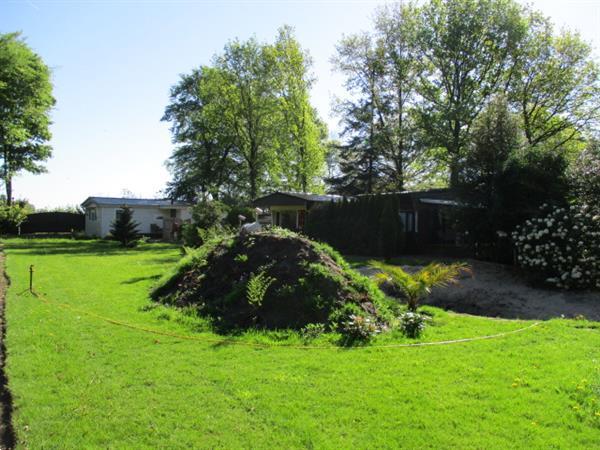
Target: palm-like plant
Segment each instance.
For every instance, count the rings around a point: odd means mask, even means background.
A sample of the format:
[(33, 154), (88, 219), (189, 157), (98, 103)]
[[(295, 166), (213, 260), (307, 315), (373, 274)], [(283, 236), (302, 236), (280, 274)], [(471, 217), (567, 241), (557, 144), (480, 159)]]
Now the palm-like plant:
[(395, 288), (403, 292), (406, 298), (407, 306), (410, 311), (416, 312), (421, 300), (431, 293), (432, 288), (452, 284), (456, 284), (461, 274), (466, 273), (471, 273), (470, 267), (464, 263), (443, 264), (437, 263), (432, 263), (413, 274), (408, 273), (398, 266), (387, 264), (377, 261), (369, 261), (370, 266), (381, 271), (375, 275), (375, 279), (378, 284), (388, 283)]

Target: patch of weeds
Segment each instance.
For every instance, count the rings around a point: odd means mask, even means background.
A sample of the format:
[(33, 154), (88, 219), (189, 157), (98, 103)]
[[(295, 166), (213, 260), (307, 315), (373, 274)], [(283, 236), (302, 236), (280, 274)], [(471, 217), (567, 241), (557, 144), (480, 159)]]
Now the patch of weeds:
[(300, 330), (300, 334), (304, 342), (311, 342), (319, 337), (325, 333), (326, 329), (325, 325), (320, 323), (313, 323), (307, 325)]
[(569, 397), (571, 401), (570, 408), (577, 417), (579, 421), (590, 423), (596, 427), (600, 428), (600, 376), (597, 376), (595, 380), (591, 381), (587, 379), (583, 379), (577, 383), (574, 388), (570, 389)]
[(173, 318), (172, 317), (170, 313), (166, 311), (162, 311), (156, 316), (157, 320), (162, 320), (169, 321)]
[(238, 262), (239, 263), (244, 263), (248, 261), (248, 255), (246, 254), (240, 254), (242, 253), (238, 254), (234, 257), (234, 261)]
[(163, 305), (161, 305), (157, 303), (148, 303), (148, 304), (141, 306), (138, 310), (141, 312), (148, 312), (153, 311)]

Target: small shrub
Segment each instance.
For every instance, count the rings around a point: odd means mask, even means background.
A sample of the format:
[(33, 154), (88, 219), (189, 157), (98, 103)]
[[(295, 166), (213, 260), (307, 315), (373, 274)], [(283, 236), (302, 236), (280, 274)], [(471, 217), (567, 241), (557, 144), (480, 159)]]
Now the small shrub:
[(234, 261), (241, 263), (244, 263), (248, 261), (248, 255), (246, 254), (242, 254), (240, 253), (234, 257)]
[(137, 245), (139, 234), (138, 230), (139, 224), (132, 219), (133, 213), (131, 209), (123, 205), (120, 216), (113, 222), (110, 232), (112, 238), (120, 242), (123, 247), (133, 247)]
[(274, 281), (276, 281), (275, 278), (268, 276), (264, 270), (262, 270), (256, 274), (252, 274), (246, 285), (246, 296), (249, 304), (257, 307), (261, 305), (267, 290)]
[(8, 206), (4, 204), (0, 205), (0, 233), (6, 234), (11, 233), (15, 233), (18, 231), (18, 227), (26, 220), (28, 214), (32, 212), (32, 208), (27, 205), (22, 205), (16, 202), (15, 204)]
[(425, 327), (426, 317), (416, 312), (408, 311), (400, 316), (400, 329), (404, 335), (410, 338), (418, 338), (422, 333)]
[(185, 246), (190, 247), (199, 247), (202, 243), (200, 236), (199, 229), (195, 224), (191, 223), (184, 223), (181, 228), (181, 237)]
[(465, 273), (471, 273), (470, 267), (463, 263), (444, 264), (436, 263), (432, 263), (422, 269), (414, 274), (407, 273), (401, 267), (388, 264), (373, 260), (368, 262), (370, 266), (382, 271), (375, 275), (375, 279), (378, 284), (389, 284), (396, 290), (400, 291), (404, 294), (409, 311), (416, 312), (422, 299), (429, 295), (433, 287), (444, 287), (450, 284), (456, 284), (461, 275)]
[(317, 338), (327, 331), (325, 325), (321, 323), (312, 323), (308, 324), (299, 331), (304, 341), (311, 341)]
[(347, 343), (358, 342), (369, 342), (374, 336), (380, 332), (380, 330), (376, 323), (368, 316), (360, 315), (353, 315), (355, 314), (349, 316), (347, 321), (343, 322), (341, 330)]

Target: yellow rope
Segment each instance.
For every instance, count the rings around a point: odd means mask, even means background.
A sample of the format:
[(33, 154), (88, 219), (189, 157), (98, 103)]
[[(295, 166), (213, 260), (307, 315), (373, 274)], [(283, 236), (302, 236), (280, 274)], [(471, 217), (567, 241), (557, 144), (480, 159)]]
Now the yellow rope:
[[(49, 305), (53, 305), (101, 320), (111, 324), (143, 332), (180, 339), (222, 344), (224, 339), (218, 339), (206, 337), (185, 335), (152, 329), (117, 320), (74, 307), (68, 304), (50, 300), (43, 294), (33, 291), (33, 295), (40, 300)], [(402, 344), (392, 344), (361, 347), (344, 347), (343, 350), (352, 349), (371, 349), (394, 348), (417, 347), (445, 345), (477, 341), (498, 338), (513, 334), (522, 332), (538, 326), (540, 322), (536, 322), (528, 326), (515, 330), (498, 333), (498, 334), (451, 340)], [(227, 344), (246, 346), (256, 348), (286, 348), (304, 350), (310, 349), (329, 350), (339, 350), (340, 347), (327, 346), (293, 345), (276, 345), (246, 342), (242, 341), (231, 341)]]

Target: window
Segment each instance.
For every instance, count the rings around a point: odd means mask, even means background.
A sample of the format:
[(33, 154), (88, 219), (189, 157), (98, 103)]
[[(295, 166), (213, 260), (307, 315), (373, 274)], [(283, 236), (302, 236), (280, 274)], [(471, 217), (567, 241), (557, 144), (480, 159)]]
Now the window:
[(170, 217), (172, 218), (176, 218), (177, 214), (177, 210), (175, 209), (170, 209)]
[(123, 210), (121, 209), (117, 209), (115, 212), (115, 216), (116, 220), (120, 220), (121, 216), (123, 212)]
[(87, 214), (88, 220), (92, 221), (96, 221), (97, 219), (97, 214), (95, 206), (94, 208), (88, 208), (87, 210)]
[(399, 216), (403, 231), (408, 232), (418, 232), (418, 221), (417, 214), (413, 211), (399, 211)]

